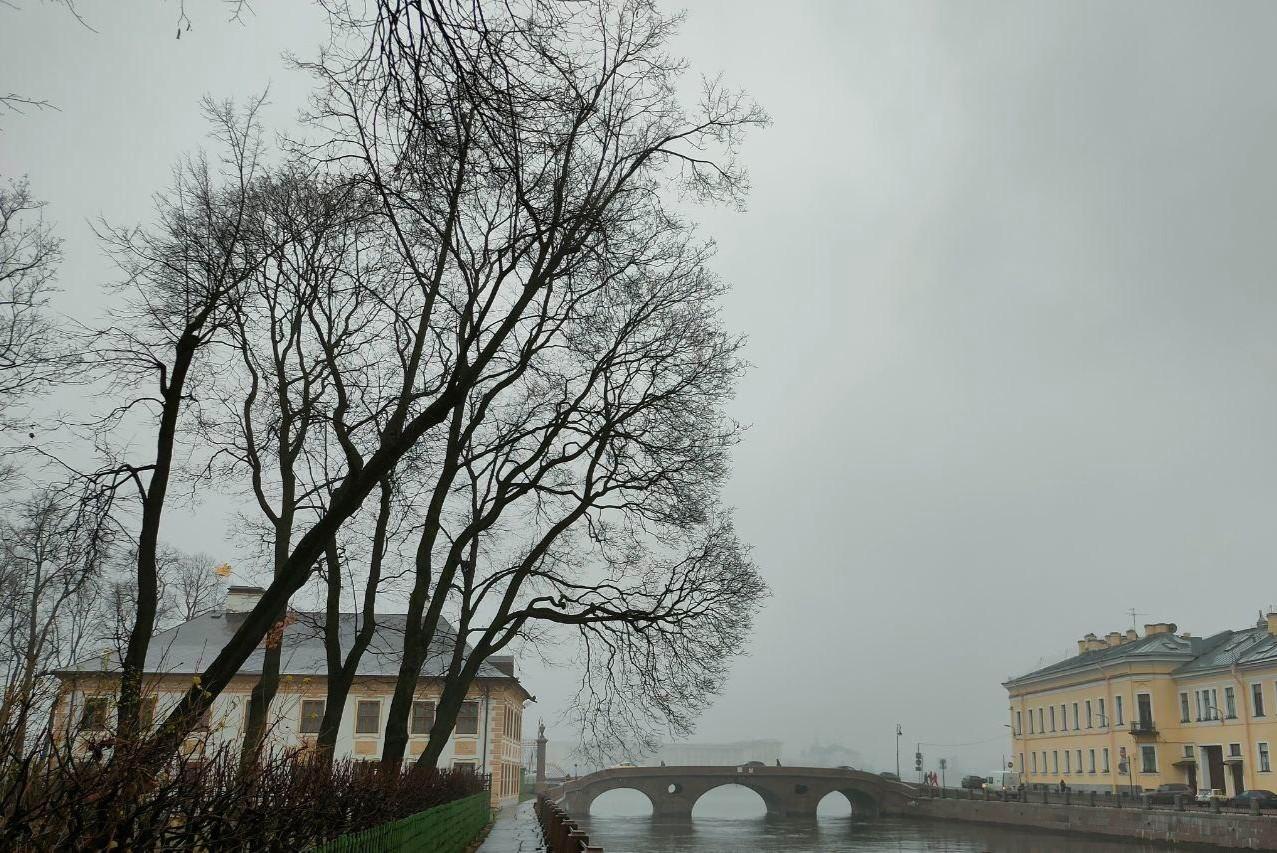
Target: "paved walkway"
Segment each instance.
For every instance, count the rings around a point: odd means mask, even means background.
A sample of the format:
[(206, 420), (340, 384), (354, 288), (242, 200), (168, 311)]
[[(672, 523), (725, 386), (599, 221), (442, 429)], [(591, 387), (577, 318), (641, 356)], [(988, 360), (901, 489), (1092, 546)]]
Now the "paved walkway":
[(487, 838), (478, 849), (478, 853), (539, 853), (543, 851), (538, 824), (532, 808), (532, 801), (527, 801), (515, 807), (508, 807), (502, 810)]

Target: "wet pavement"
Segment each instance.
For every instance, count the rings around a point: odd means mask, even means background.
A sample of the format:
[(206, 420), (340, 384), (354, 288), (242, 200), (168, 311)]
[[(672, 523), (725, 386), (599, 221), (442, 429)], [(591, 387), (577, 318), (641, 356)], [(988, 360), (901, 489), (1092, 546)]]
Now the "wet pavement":
[(538, 824), (532, 806), (532, 801), (526, 801), (516, 806), (503, 809), (484, 843), (479, 847), (477, 853), (539, 853), (543, 851)]

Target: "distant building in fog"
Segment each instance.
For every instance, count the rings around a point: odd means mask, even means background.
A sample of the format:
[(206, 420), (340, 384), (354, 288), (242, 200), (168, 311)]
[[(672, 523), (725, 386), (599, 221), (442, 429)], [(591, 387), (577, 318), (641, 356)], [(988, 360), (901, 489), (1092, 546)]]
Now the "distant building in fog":
[(644, 759), (643, 764), (658, 764), (663, 761), (668, 766), (722, 766), (739, 765), (751, 761), (760, 761), (773, 766), (781, 757), (782, 741), (763, 739), (713, 744), (681, 743), (665, 745), (649, 759)]
[(821, 743), (814, 740), (798, 757), (790, 762), (798, 766), (817, 767), (830, 767), (849, 766), (858, 769), (867, 769), (862, 756), (858, 751), (837, 743)]

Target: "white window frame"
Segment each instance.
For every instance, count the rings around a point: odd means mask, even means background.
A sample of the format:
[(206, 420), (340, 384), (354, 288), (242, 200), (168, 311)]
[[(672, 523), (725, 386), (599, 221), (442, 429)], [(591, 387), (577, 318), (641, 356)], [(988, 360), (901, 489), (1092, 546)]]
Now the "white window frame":
[(1102, 750), (1102, 772), (1106, 774), (1110, 773), (1110, 756), (1108, 747), (1104, 747)]
[(1268, 741), (1260, 741), (1256, 743), (1257, 755), (1257, 772), (1264, 773), (1271, 773), (1271, 758)]
[[(303, 698), (299, 701), (298, 708), (299, 713), (298, 722), (298, 734), (311, 735), (318, 734), (322, 726), (322, 721), (326, 711), (326, 700), (315, 698)], [(305, 730), (306, 714), (306, 708), (308, 703), (318, 703), (321, 707), (314, 732)]]
[[(382, 711), (383, 699), (361, 699), (356, 700), (354, 727), (356, 736), (369, 736), (374, 735), (379, 736), (382, 731)], [(377, 704), (377, 726), (376, 731), (370, 732), (360, 731), (360, 716), (359, 709), (362, 704)]]
[[(1140, 744), (1141, 769), (1139, 773), (1152, 775), (1158, 773), (1158, 758), (1156, 746), (1151, 744)], [(1152, 757), (1152, 769), (1148, 769), (1147, 756), (1151, 753)]]
[(1250, 682), (1251, 694), (1251, 709), (1253, 718), (1262, 718), (1266, 716), (1266, 705), (1264, 697), (1262, 682)]

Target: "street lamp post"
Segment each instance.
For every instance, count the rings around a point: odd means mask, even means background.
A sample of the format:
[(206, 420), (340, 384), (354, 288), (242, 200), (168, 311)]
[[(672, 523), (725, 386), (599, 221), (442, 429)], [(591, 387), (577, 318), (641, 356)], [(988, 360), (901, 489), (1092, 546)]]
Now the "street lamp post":
[(901, 724), (897, 723), (896, 726), (896, 776), (898, 781), (901, 778), (900, 773), (900, 764), (899, 751), (900, 739), (902, 735), (902, 729)]

